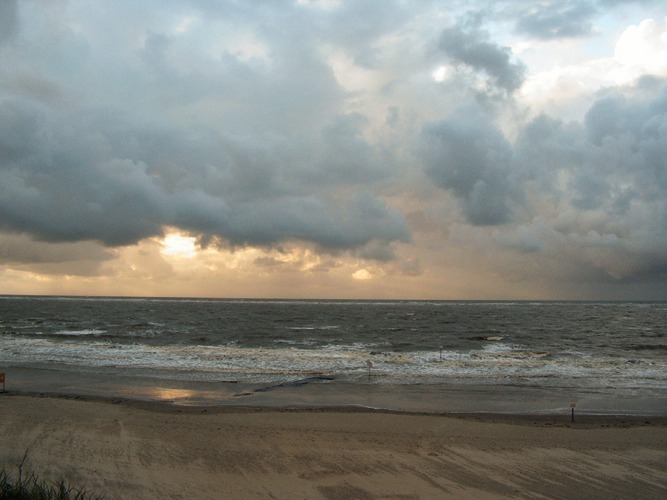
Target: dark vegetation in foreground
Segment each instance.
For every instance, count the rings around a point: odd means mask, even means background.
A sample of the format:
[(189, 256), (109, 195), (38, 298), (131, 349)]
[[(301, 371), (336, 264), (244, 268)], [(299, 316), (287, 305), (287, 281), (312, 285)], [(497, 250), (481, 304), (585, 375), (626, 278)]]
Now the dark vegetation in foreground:
[(93, 495), (82, 489), (78, 489), (69, 485), (63, 480), (58, 482), (50, 483), (39, 478), (34, 472), (24, 473), (23, 468), (27, 456), (26, 452), (21, 463), (17, 465), (18, 473), (16, 479), (12, 478), (5, 469), (0, 470), (0, 500), (84, 500), (100, 498), (100, 497)]

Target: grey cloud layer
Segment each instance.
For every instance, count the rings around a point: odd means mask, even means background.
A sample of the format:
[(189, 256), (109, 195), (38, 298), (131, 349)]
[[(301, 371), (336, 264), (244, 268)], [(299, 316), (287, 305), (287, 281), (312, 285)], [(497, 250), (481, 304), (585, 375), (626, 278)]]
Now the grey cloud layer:
[(456, 63), (464, 64), (487, 74), (495, 86), (510, 93), (520, 87), (524, 78), (525, 68), (521, 62), (511, 62), (511, 50), (488, 41), (488, 35), (477, 29), (468, 30), (457, 27), (444, 29), (441, 35), (439, 44), (440, 49)]
[[(438, 186), (451, 192), (459, 201), (466, 220), (472, 225), (496, 225), (512, 222), (520, 225), (516, 239), (500, 238), (504, 243), (530, 251), (545, 251), (549, 242), (617, 252), (612, 256), (593, 263), (618, 279), (654, 273), (663, 276), (667, 259), (667, 109), (667, 80), (647, 76), (632, 87), (606, 90), (598, 97), (589, 110), (583, 123), (567, 123), (542, 115), (524, 125), (512, 145), (494, 125), (491, 117), (479, 111), (464, 109), (444, 120), (425, 126), (422, 154), (427, 173)], [(545, 221), (550, 229), (545, 231)]]
[(8, 0), (7, 1), (0, 3), (0, 44), (9, 39), (15, 34), (17, 25), (17, 5), (15, 0)]
[[(343, 93), (329, 68), (298, 35), (309, 37), (309, 25), (287, 17), (286, 23), (298, 24), (288, 35), (251, 20), (257, 10), (229, 5), (220, 26), (233, 32), (233, 22), (251, 23), (257, 33), (272, 37), (268, 58), (233, 54), (223, 49), (207, 57), (192, 51), (177, 34), (141, 33), (141, 19), (130, 19), (125, 29), (140, 38), (118, 39), (119, 47), (109, 46), (108, 33), (97, 38), (70, 30), (63, 18), (57, 36), (44, 30), (33, 33), (33, 37), (54, 37), (45, 54), (37, 54), (37, 42), (28, 37), (21, 47), (8, 44), (2, 57), (15, 65), (15, 74), (2, 74), (5, 91), (0, 102), (0, 225), (7, 230), (25, 232), (49, 241), (98, 240), (110, 246), (130, 244), (161, 233), (165, 224), (201, 234), (203, 242), (215, 237), (234, 245), (270, 245), (293, 239), (311, 242), (330, 250), (361, 248), (372, 242), (408, 241), (410, 236), (403, 217), (372, 192), (373, 183), (386, 177), (379, 152), (362, 137), (363, 116), (342, 112)], [(28, 57), (38, 60), (40, 71), (21, 62)], [(267, 4), (268, 15), (281, 15), (279, 5)], [(352, 8), (337, 14), (345, 19), (356, 14)], [(61, 68), (69, 67), (73, 74), (63, 77)], [(28, 24), (23, 32), (38, 29)], [(100, 20), (91, 18), (89, 29)]]
[[(391, 260), (393, 243), (412, 241), (405, 215), (391, 206), (429, 203), (408, 198), (425, 183), (457, 209), (447, 219), (503, 233), (494, 240), (504, 249), (535, 254), (573, 255), (618, 281), (663, 276), (667, 265), (667, 151), (666, 84), (662, 78), (644, 78), (633, 87), (609, 89), (597, 96), (582, 122), (567, 123), (546, 115), (527, 120), (517, 111), (512, 138), (501, 129), (499, 116), (515, 111), (515, 97), (530, 70), (504, 44), (496, 41), (490, 23), (503, 22), (504, 29), (547, 41), (590, 35), (604, 2), (535, 2), (528, 10), (522, 1), (478, 2), (472, 14), (468, 2), (451, 2), (441, 16), (430, 15), (438, 4), (378, 1), (344, 2), (330, 10), (288, 2), (224, 2), (190, 1), (96, 2), (65, 0), (58, 2), (0, 2), (0, 229), (53, 242), (99, 241), (110, 247), (131, 244), (175, 226), (199, 236), (201, 242), (270, 246), (289, 240), (303, 241), (329, 252), (350, 250), (365, 258)], [(352, 67), (344, 83), (331, 60), (333, 54)], [(428, 78), (435, 66), (448, 65), (448, 80), (440, 83)]]
[[(7, 100), (0, 105), (0, 140), (3, 145), (3, 167), (0, 173), (0, 219), (5, 229), (27, 232), (50, 241), (99, 240), (110, 246), (134, 243), (143, 238), (161, 234), (163, 225), (171, 225), (206, 235), (221, 237), (235, 245), (252, 244), (268, 245), (287, 239), (311, 241), (331, 249), (356, 248), (376, 239), (381, 241), (408, 240), (409, 236), (401, 215), (367, 190), (355, 189), (356, 195), (333, 198), (319, 182), (287, 179), (291, 175), (289, 157), (281, 157), (280, 149), (239, 143), (227, 137), (216, 137), (218, 145), (187, 138), (187, 130), (134, 130), (131, 124), (86, 116), (79, 122), (50, 122), (48, 114), (23, 101)], [(363, 176), (364, 165), (349, 165)], [(90, 130), (80, 126), (95, 124)]]
[(425, 149), (425, 163), (428, 174), (438, 186), (452, 191), (461, 201), (464, 214), (470, 223), (477, 225), (494, 225), (508, 222), (511, 217), (510, 203), (515, 189), (510, 181), (512, 147), (496, 127), (482, 114), (475, 113), (475, 109), (463, 109), (447, 119), (430, 125), (424, 130), (428, 145)]
[(590, 34), (592, 29), (592, 18), (597, 10), (594, 2), (588, 2), (579, 0), (571, 1), (557, 0), (559, 1), (536, 2), (520, 11), (516, 27), (517, 31), (545, 39), (552, 39), (564, 37), (581, 36)]

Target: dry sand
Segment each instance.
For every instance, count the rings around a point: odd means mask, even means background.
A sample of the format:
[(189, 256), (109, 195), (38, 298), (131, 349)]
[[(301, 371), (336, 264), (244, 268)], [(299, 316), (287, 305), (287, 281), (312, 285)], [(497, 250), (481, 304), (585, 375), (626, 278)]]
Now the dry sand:
[(223, 498), (339, 499), (484, 498), (667, 498), (667, 423), (664, 418), (614, 418), (582, 417), (572, 425), (566, 416), (541, 417), (412, 415), (356, 411), (347, 409), (301, 410), (206, 408), (181, 408), (165, 404), (0, 394), (0, 464), (13, 474), (27, 449), (28, 456), (24, 467), (49, 480), (63, 479), (110, 499)]

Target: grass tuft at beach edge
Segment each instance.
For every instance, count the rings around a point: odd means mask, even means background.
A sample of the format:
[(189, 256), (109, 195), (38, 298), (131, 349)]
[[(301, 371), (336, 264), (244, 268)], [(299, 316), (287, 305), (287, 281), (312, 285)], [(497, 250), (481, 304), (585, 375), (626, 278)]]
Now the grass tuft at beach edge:
[(4, 468), (0, 472), (0, 500), (94, 500), (92, 499), (102, 498), (89, 493), (85, 490), (72, 487), (63, 480), (58, 482), (50, 483), (40, 478), (33, 472), (24, 475), (23, 466), (27, 456), (27, 452), (21, 463), (17, 465), (18, 473), (18, 477), (15, 479), (10, 476)]

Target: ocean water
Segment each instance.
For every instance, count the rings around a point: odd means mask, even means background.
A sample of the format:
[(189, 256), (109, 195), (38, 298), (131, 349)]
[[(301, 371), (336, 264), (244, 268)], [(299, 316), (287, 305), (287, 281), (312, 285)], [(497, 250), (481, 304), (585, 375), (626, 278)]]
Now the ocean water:
[(597, 400), (614, 400), (616, 408), (626, 400), (650, 412), (667, 414), (667, 303), (375, 301), (251, 300), (119, 298), (27, 297), (1, 296), (0, 301), (0, 371), (20, 370), (38, 378), (39, 373), (90, 381), (128, 376), (138, 384), (170, 385), (227, 383), (253, 389), (292, 386), (308, 382), (331, 382), (350, 391), (371, 386), (382, 394), (433, 393), (443, 390), (464, 399), (466, 394), (475, 394), (478, 400), (502, 400), (504, 394), (515, 400), (549, 394), (593, 394)]

